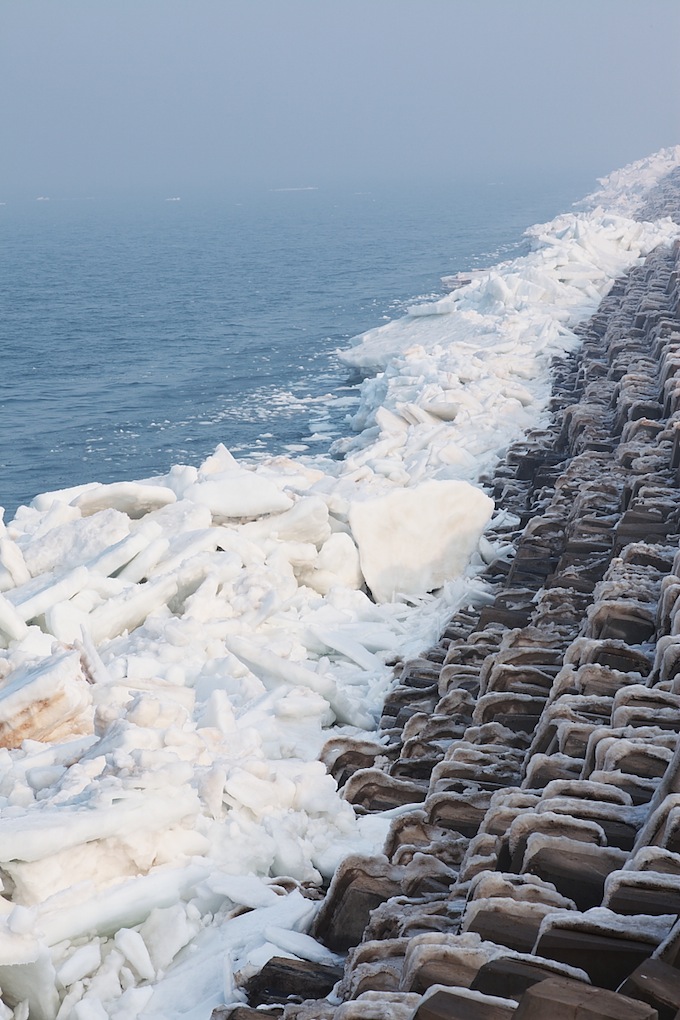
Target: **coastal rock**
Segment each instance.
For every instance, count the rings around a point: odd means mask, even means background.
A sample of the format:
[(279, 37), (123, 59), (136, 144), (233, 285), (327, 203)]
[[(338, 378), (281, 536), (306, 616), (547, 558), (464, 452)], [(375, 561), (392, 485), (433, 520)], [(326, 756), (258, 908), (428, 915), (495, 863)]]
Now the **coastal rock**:
[(544, 1020), (547, 1016), (554, 1020), (626, 1020), (656, 1020), (658, 1014), (654, 1008), (637, 1000), (601, 989), (596, 989), (565, 978), (550, 978), (533, 986), (526, 991), (515, 1014), (515, 1020)]

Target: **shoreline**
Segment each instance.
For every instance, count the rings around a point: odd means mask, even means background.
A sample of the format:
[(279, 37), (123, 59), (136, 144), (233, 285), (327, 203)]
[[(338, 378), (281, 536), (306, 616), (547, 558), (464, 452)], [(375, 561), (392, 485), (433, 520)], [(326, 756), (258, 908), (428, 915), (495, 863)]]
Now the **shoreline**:
[[(329, 473), (285, 457), (245, 469), (222, 446), (197, 469), (179, 465), (163, 477), (42, 494), (0, 534), (1, 732), (5, 768), (1, 784), (0, 862), (7, 890), (1, 906), (0, 988), (20, 1013), (25, 998), (37, 1020), (97, 1009), (112, 1019), (206, 1016), (219, 1002), (237, 1002), (271, 957), (294, 956), (299, 974), (308, 960), (338, 968), (340, 943), (364, 928), (337, 898), (361, 885), (364, 905), (386, 894), (442, 893), (463, 861), (465, 830), (451, 848), (439, 830), (478, 823), (490, 797), (465, 795), (471, 770), (514, 782), (527, 731), (498, 720), (491, 709), (509, 693), (493, 687), (474, 705), (482, 664), (495, 647), (511, 657), (504, 675), (525, 670), (513, 716), (537, 720), (560, 654), (573, 643), (592, 579), (570, 560), (560, 567), (573, 588), (543, 586), (545, 574), (579, 550), (557, 548), (565, 536), (549, 513), (552, 485), (558, 511), (575, 512), (576, 546), (613, 522), (610, 504), (580, 505), (582, 479), (568, 475), (558, 494), (559, 473), (592, 442), (597, 477), (615, 449), (581, 414), (585, 399), (606, 397), (606, 358), (580, 369), (575, 349), (601, 343), (603, 310), (621, 298), (620, 269), (631, 267), (639, 293), (641, 253), (679, 233), (671, 222), (637, 223), (613, 211), (596, 210), (532, 228), (533, 253), (495, 268), (431, 307), (422, 306), (407, 320), (363, 335), (348, 360), (386, 368), (363, 385), (355, 439)], [(532, 652), (516, 666), (503, 635), (529, 626)], [(442, 771), (449, 719), (462, 743), (462, 760)], [(427, 803), (433, 774), (438, 782), (434, 820), (409, 818), (411, 805)], [(535, 625), (551, 625), (545, 663), (533, 648)], [(479, 487), (479, 475), (492, 470), (499, 512)], [(580, 398), (564, 432), (549, 415)], [(547, 518), (545, 538), (521, 539), (539, 513)], [(634, 182), (659, 170), (655, 156), (628, 172)], [(557, 357), (562, 389), (550, 399), (548, 368)], [(446, 707), (427, 734), (428, 716), (442, 698)], [(416, 652), (435, 640), (448, 628), (433, 657)], [(495, 749), (504, 740), (499, 759), (484, 761), (480, 747)], [(382, 873), (385, 838), (397, 859)], [(595, 312), (590, 326), (575, 326), (583, 307)], [(625, 344), (614, 369), (625, 377)], [(395, 687), (387, 662), (401, 662)]]

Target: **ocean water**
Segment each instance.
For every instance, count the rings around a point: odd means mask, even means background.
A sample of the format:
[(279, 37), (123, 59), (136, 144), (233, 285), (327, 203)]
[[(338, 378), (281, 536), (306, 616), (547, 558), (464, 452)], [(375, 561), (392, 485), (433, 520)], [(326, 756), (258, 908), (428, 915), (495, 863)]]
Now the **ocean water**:
[(358, 191), (328, 188), (161, 198), (25, 201), (0, 205), (0, 502), (9, 521), (17, 506), (43, 491), (93, 481), (106, 482), (160, 474), (176, 463), (197, 464), (222, 441), (237, 457), (324, 451), (346, 431), (357, 388), (334, 354), (355, 335), (403, 313), (413, 299), (441, 294), (441, 276), (515, 257), (524, 251), (523, 229), (565, 210), (594, 184), (590, 179), (572, 177), (458, 183), (449, 186)]

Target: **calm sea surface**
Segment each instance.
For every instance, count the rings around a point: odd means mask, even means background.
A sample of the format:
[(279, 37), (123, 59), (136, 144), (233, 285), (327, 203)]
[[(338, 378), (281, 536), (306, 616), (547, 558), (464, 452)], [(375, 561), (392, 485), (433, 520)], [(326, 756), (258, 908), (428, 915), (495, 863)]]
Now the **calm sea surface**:
[(161, 474), (176, 462), (197, 464), (221, 441), (239, 456), (326, 449), (331, 440), (346, 431), (353, 387), (333, 353), (356, 334), (401, 314), (414, 298), (441, 293), (440, 276), (523, 254), (522, 231), (530, 224), (552, 218), (591, 188), (592, 181), (575, 178), (453, 185), (449, 188), (359, 192), (328, 189), (279, 191), (206, 198), (66, 201), (24, 201), (0, 205), (0, 506), (6, 506), (6, 519), (38, 492), (94, 480), (111, 481)]

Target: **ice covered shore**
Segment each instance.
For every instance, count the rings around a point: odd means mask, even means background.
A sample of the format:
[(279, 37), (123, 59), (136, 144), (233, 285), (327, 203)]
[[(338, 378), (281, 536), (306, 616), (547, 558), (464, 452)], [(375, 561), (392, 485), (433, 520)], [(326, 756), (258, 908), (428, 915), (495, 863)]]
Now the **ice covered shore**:
[(333, 954), (304, 934), (318, 909), (313, 890), (349, 853), (380, 851), (391, 819), (380, 813), (358, 817), (316, 758), (332, 733), (372, 734), (391, 678), (388, 659), (411, 655), (432, 641), (457, 606), (486, 601), (481, 568), (506, 551), (484, 531), (503, 514), (477, 484), (512, 441), (543, 419), (550, 391), (550, 359), (575, 345), (574, 325), (593, 313), (615, 278), (679, 233), (670, 219), (641, 222), (630, 217), (659, 178), (680, 163), (680, 146), (612, 174), (582, 209), (530, 230), (533, 250), (527, 257), (495, 267), (439, 302), (414, 308), (408, 317), (363, 335), (343, 358), (368, 374), (341, 460), (272, 460), (255, 466), (237, 463), (223, 447), (199, 467), (179, 466), (161, 478), (42, 494), (2, 528), (0, 544), (0, 741), (0, 868), (4, 890), (0, 902), (0, 1018), (207, 1018), (216, 1004), (239, 1000), (239, 985), (274, 955), (329, 960)]

